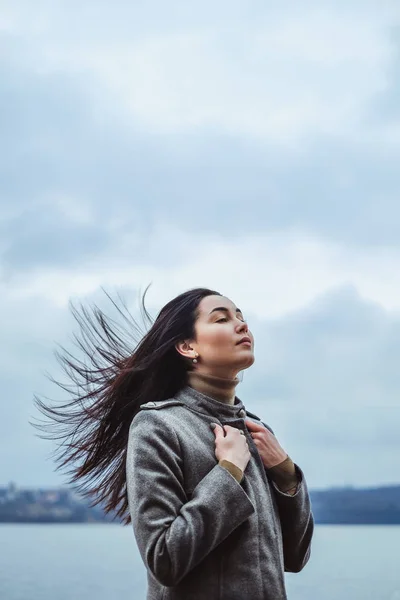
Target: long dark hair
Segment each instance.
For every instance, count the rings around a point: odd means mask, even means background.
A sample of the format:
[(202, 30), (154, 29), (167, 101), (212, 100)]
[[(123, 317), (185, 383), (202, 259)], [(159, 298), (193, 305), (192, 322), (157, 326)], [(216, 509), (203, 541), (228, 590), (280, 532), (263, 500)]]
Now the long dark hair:
[(200, 302), (205, 296), (222, 294), (206, 288), (195, 288), (178, 295), (163, 307), (154, 321), (145, 307), (145, 298), (149, 285), (143, 295), (141, 303), (142, 319), (152, 326), (139, 342), (141, 329), (120, 297), (118, 303), (106, 292), (108, 298), (117, 310), (118, 320), (109, 318), (97, 305), (87, 308), (81, 304), (79, 309), (70, 304), (71, 311), (80, 328), (80, 335), (74, 334), (75, 343), (84, 357), (78, 359), (62, 346), (55, 354), (68, 380), (66, 384), (49, 377), (51, 381), (72, 396), (72, 400), (58, 406), (52, 406), (35, 395), (34, 403), (48, 421), (33, 425), (43, 433), (39, 437), (60, 441), (54, 454), (58, 469), (67, 468), (67, 473), (71, 475), (69, 483), (74, 484), (78, 491), (91, 500), (91, 505), (101, 504), (103, 509), (126, 524), (130, 523), (126, 487), (126, 455), (129, 426), (143, 403), (171, 398), (186, 384), (190, 362), (177, 352), (175, 344), (184, 339), (196, 339), (195, 326)]

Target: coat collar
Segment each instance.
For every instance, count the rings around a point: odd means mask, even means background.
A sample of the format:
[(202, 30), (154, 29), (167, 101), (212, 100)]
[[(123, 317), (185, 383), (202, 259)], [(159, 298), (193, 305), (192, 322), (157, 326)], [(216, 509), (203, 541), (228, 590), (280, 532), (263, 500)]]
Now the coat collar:
[(235, 395), (235, 403), (231, 405), (215, 399), (200, 392), (189, 386), (185, 386), (175, 395), (175, 399), (182, 401), (185, 404), (197, 411), (209, 416), (221, 419), (237, 419), (244, 418), (246, 415), (245, 407), (241, 400)]

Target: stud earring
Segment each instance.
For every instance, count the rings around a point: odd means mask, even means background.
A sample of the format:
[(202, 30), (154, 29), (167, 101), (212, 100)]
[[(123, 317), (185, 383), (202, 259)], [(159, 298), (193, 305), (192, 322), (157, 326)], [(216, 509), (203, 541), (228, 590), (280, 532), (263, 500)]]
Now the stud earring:
[(192, 359), (193, 364), (197, 364), (198, 362), (197, 357), (199, 356), (197, 352), (195, 355), (195, 358)]

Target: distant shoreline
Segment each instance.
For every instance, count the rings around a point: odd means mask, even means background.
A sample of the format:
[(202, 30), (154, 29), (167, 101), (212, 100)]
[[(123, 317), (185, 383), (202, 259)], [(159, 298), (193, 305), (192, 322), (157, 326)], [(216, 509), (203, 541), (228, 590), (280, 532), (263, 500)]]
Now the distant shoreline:
[[(102, 506), (92, 506), (76, 492), (67, 488), (34, 490), (35, 489), (19, 489), (14, 483), (0, 490), (0, 524), (109, 524), (122, 525), (121, 519), (115, 519), (113, 514), (106, 514)], [(348, 487), (309, 491), (313, 515), (316, 525), (382, 525), (389, 526), (400, 525), (400, 485), (363, 489)]]
[[(91, 526), (95, 525), (116, 526), (130, 528), (130, 525), (124, 525), (121, 523), (113, 521), (89, 521), (85, 522), (79, 521), (0, 521), (0, 528), (4, 525), (83, 525)], [(363, 527), (368, 526), (400, 527), (400, 522), (335, 522), (319, 521), (315, 518), (315, 524), (319, 526), (359, 526)]]

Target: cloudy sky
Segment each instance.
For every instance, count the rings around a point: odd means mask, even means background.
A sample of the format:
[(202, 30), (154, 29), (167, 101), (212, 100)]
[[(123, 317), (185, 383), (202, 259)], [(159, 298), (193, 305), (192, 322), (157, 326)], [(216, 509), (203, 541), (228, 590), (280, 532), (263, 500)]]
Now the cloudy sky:
[(344, 485), (365, 486), (400, 483), (400, 77), (400, 7), (398, 1), (368, 0), (276, 3), (250, 0), (210, 2), (100, 0), (2, 0), (0, 7), (0, 287), (0, 379), (2, 387), (0, 430), (0, 486), (12, 480), (23, 486), (63, 484), (63, 475), (54, 472), (50, 442), (39, 439), (28, 421), (34, 417), (33, 393), (55, 395), (44, 373), (58, 374), (53, 352), (56, 343), (66, 343), (74, 328), (67, 301), (102, 302), (101, 287), (123, 293), (136, 308), (135, 295), (152, 281), (147, 307), (154, 314), (172, 297), (190, 287), (205, 286), (220, 290), (242, 308), (256, 337), (256, 362), (237, 389), (246, 407), (272, 426), (281, 444), (305, 472), (310, 489)]

